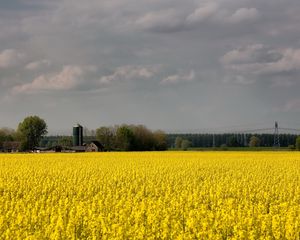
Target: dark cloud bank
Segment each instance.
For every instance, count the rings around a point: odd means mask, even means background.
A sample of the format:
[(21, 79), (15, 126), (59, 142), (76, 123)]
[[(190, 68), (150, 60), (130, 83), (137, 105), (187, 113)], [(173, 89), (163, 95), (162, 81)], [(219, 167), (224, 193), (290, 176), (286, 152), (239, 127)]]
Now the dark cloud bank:
[(51, 131), (56, 132), (69, 129), (75, 121), (93, 128), (103, 125), (124, 123), (145, 124), (151, 128), (158, 128), (166, 130), (195, 130), (246, 123), (267, 122), (271, 125), (274, 121), (295, 122), (300, 115), (300, 98), (298, 93), (300, 89), (300, 41), (299, 16), (300, 4), (295, 0), (281, 1), (277, 0), (257, 1), (244, 0), (182, 1), (93, 0), (87, 1), (72, 0), (52, 1), (14, 1), (0, 2), (0, 93), (1, 125), (14, 127), (27, 115), (36, 114), (47, 119)]

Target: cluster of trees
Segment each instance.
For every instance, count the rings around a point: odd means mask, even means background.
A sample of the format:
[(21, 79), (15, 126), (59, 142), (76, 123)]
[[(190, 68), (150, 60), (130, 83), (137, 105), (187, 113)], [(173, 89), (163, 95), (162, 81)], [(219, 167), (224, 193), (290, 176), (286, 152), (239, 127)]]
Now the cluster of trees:
[(39, 146), (42, 147), (49, 148), (57, 146), (68, 147), (72, 147), (73, 145), (73, 140), (72, 136), (45, 136), (47, 137), (42, 137), (44, 138), (40, 141)]
[(113, 150), (124, 151), (160, 151), (167, 150), (167, 139), (166, 134), (162, 131), (152, 131), (142, 125), (123, 125), (119, 126), (107, 127), (105, 126), (101, 127), (96, 130), (96, 139), (103, 144), (105, 150), (109, 151)]
[[(168, 148), (175, 148), (180, 149), (181, 147), (178, 142), (176, 138), (183, 139), (189, 141), (190, 145), (197, 148), (216, 147), (225, 147), (223, 146), (232, 147), (242, 147), (249, 146), (256, 147), (260, 146), (265, 147), (273, 147), (274, 143), (274, 135), (272, 134), (212, 134), (168, 134), (167, 137)], [(288, 147), (294, 145), (295, 147), (296, 140), (298, 136), (293, 134), (279, 134), (280, 144), (281, 147)]]
[(39, 145), (39, 143), (43, 136), (47, 135), (47, 125), (45, 121), (37, 116), (29, 116), (24, 119), (21, 123), (20, 122), (16, 131), (12, 129), (6, 128), (2, 128), (0, 131), (0, 149), (6, 148), (5, 147), (5, 145), (10, 142), (17, 141), (20, 143), (19, 150), (24, 151), (28, 150), (32, 150), (34, 147)]
[(1, 128), (0, 131), (0, 149), (2, 149), (4, 147), (5, 143), (13, 141), (16, 139), (16, 133), (14, 129), (6, 128)]

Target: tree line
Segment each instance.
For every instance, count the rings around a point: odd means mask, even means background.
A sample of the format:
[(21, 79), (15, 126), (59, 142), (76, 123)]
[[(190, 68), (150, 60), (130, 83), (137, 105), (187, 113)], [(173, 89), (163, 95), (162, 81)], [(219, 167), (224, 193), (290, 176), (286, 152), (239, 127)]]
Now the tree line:
[(109, 151), (113, 150), (128, 151), (160, 151), (167, 150), (167, 138), (165, 133), (160, 130), (156, 131), (152, 131), (143, 125), (119, 125), (111, 127), (106, 127), (104, 126), (96, 129), (96, 139), (103, 144), (105, 148)]
[[(274, 134), (233, 134), (227, 133), (225, 134), (168, 134), (167, 137), (168, 148), (178, 148), (182, 149), (188, 147), (202, 148), (221, 147), (243, 147), (248, 146), (273, 147), (274, 143)], [(297, 143), (300, 142), (300, 136), (293, 134), (279, 134), (280, 147), (298, 147)]]
[[(239, 147), (252, 146), (273, 147), (274, 143), (274, 134), (167, 134), (161, 130), (153, 131), (142, 125), (124, 125), (106, 126), (102, 126), (95, 130), (91, 131), (86, 130), (86, 133), (93, 133), (93, 136), (85, 136), (84, 139), (87, 143), (97, 139), (104, 147), (106, 151), (162, 151), (171, 148), (186, 150), (190, 147), (200, 148), (219, 147)], [(0, 151), (13, 142), (19, 142), (18, 150), (23, 151), (33, 150), (37, 146), (51, 147), (56, 146), (72, 146), (72, 136), (46, 136), (48, 127), (45, 120), (37, 116), (29, 116), (20, 122), (16, 130), (8, 128), (0, 128)], [(279, 134), (280, 147), (290, 147), (300, 150), (300, 136), (293, 134)]]
[[(153, 131), (142, 125), (127, 125), (123, 124), (110, 127), (104, 126), (100, 127), (94, 131), (96, 136), (84, 137), (85, 141), (90, 142), (97, 139), (104, 147), (105, 151), (160, 151), (167, 150), (167, 139), (166, 134), (162, 131)], [(25, 118), (22, 122), (20, 122), (16, 130), (6, 128), (0, 129), (0, 150), (3, 150), (7, 144), (15, 141), (19, 142), (18, 150), (23, 151), (33, 150), (36, 146), (52, 147), (57, 146), (70, 147), (73, 145), (71, 136), (49, 137), (45, 137), (48, 132), (46, 121), (37, 116), (30, 116)]]

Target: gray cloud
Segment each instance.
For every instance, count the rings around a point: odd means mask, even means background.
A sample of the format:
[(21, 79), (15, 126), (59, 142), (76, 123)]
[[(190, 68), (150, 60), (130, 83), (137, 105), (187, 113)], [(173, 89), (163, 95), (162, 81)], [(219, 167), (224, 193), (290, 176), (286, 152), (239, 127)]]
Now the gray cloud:
[[(28, 1), (13, 0), (0, 2), (0, 39), (1, 43), (0, 56), (0, 91), (1, 97), (0, 106), (3, 116), (1, 125), (17, 124), (20, 118), (32, 113), (40, 114), (49, 120), (50, 128), (56, 124), (53, 111), (62, 117), (62, 128), (67, 128), (72, 121), (85, 121), (92, 127), (107, 123), (139, 121), (153, 128), (175, 129), (181, 127), (181, 123), (190, 125), (188, 129), (226, 124), (231, 125), (241, 121), (254, 122), (260, 118), (270, 121), (274, 118), (291, 118), (288, 113), (297, 113), (300, 70), (300, 60), (299, 3), (295, 0), (268, 0), (264, 1), (254, 0), (185, 0), (144, 1), (138, 0), (92, 0), (87, 3), (79, 0), (45, 1), (32, 0)], [(80, 116), (93, 116), (92, 108), (106, 114), (86, 120)], [(8, 93), (12, 93), (6, 102), (2, 101)], [(72, 109), (72, 117), (67, 113), (66, 109)], [(285, 111), (272, 111), (277, 107)], [(250, 115), (247, 109), (253, 109)]]
[(291, 111), (296, 112), (300, 112), (300, 99), (298, 98), (299, 99), (294, 99), (290, 100), (284, 105), (283, 110), (284, 111), (288, 112)]
[(246, 47), (233, 50), (227, 53), (220, 59), (226, 69), (232, 70), (240, 74), (265, 75), (272, 74), (287, 74), (296, 71), (300, 73), (300, 49), (282, 48), (279, 49), (267, 47), (260, 44), (252, 45)]

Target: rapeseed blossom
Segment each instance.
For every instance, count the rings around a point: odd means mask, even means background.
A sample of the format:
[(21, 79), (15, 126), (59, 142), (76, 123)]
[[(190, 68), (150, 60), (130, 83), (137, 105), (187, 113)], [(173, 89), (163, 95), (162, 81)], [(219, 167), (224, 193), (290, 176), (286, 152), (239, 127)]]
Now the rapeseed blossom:
[(145, 153), (39, 154), (0, 154), (0, 239), (206, 239), (300, 239), (300, 154), (289, 152), (242, 152), (164, 152), (160, 153), (151, 152)]

